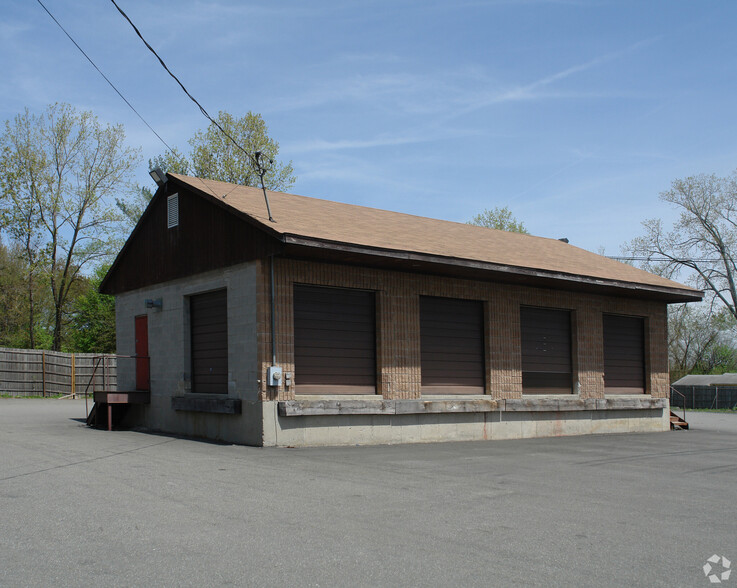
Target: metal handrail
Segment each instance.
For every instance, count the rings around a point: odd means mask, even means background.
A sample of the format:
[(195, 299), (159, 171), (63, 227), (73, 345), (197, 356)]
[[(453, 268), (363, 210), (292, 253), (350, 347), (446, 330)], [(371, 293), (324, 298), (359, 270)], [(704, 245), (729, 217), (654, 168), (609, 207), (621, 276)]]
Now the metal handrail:
[(671, 396), (671, 398), (674, 391), (677, 394), (682, 397), (683, 401), (683, 421), (686, 422), (686, 397), (684, 394), (677, 390), (672, 386), (670, 386)]
[(85, 396), (85, 406), (86, 418), (89, 418), (88, 397), (88, 393), (90, 385), (93, 385), (93, 394), (94, 392), (94, 386), (93, 384), (100, 358), (101, 357), (97, 356), (93, 358), (94, 360), (94, 365), (92, 373), (88, 382), (85, 388), (84, 394)]
[(117, 354), (105, 354), (107, 355), (95, 356), (93, 357), (94, 363), (93, 371), (85, 388), (85, 406), (86, 416), (89, 417), (88, 398), (88, 392), (91, 385), (94, 393), (95, 389), (94, 380), (97, 370), (101, 362), (103, 367), (103, 390), (107, 385), (107, 362), (104, 360), (113, 358), (118, 359), (143, 359), (147, 360), (149, 365), (148, 374), (148, 386), (150, 391), (150, 356), (127, 355)]

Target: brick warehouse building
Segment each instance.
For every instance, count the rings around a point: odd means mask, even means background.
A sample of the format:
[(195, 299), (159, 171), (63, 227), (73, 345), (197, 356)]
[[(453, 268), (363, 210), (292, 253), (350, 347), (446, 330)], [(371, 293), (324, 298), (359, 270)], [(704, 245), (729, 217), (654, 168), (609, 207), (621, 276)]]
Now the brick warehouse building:
[(102, 292), (116, 295), (117, 353), (140, 358), (119, 364), (118, 387), (143, 403), (127, 406), (126, 423), (168, 432), (244, 444), (288, 446), (496, 439), (609, 432), (661, 431), (669, 428), (667, 337), (667, 303), (701, 300), (702, 292), (555, 240), (270, 191), (271, 221), (260, 189), (173, 174), (168, 174), (101, 285)]

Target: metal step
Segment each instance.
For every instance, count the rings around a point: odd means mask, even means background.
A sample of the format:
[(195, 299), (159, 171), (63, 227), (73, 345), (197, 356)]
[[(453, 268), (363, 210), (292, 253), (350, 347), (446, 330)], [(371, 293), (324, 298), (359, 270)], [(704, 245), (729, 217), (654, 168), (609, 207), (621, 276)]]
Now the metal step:
[(95, 425), (95, 423), (97, 415), (97, 403), (93, 403), (92, 407), (87, 417), (86, 424), (91, 427)]

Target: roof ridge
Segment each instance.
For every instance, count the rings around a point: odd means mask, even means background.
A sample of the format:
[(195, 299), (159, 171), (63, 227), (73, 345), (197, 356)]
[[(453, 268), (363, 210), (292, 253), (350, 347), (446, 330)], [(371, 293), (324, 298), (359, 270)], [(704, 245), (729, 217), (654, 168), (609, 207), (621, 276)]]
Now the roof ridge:
[[(389, 210), (371, 206), (346, 202), (324, 198), (268, 189), (266, 193), (328, 203), (334, 205), (356, 208), (394, 215), (401, 215), (413, 218), (470, 227), (474, 230), (478, 229), (497, 232), (520, 237), (542, 239), (564, 243), (559, 238), (516, 232), (473, 224), (468, 222), (457, 221), (421, 215), (405, 212)], [(206, 178), (202, 178), (175, 173), (168, 174), (181, 179), (205, 182), (214, 182), (225, 186), (256, 191), (260, 197), (263, 191), (260, 187), (237, 184)], [(570, 245), (582, 250), (589, 251), (574, 245)]]

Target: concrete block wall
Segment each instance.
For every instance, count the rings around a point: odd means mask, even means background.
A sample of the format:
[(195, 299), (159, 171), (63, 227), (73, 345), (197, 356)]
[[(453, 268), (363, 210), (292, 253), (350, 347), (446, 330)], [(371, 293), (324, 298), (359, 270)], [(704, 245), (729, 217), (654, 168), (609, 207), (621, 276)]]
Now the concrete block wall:
[[(655, 397), (668, 397), (667, 336), (667, 305), (661, 302), (425, 275), (305, 261), (275, 258), (277, 363), (287, 371), (294, 372), (293, 287), (295, 283), (364, 289), (376, 291), (377, 325), (377, 392), (388, 399), (411, 399), (421, 397), (419, 313), (419, 297), (425, 295), (480, 300), (484, 302), (486, 321), (487, 361), (486, 392), (496, 398), (520, 398), (522, 394), (520, 305), (530, 305), (571, 310), (574, 318), (574, 380), (579, 381), (581, 398), (601, 398), (605, 396), (603, 376), (603, 313), (612, 313), (645, 317), (646, 328), (646, 392)], [(268, 388), (265, 384), (266, 369), (271, 363), (270, 307), (269, 302), (270, 284), (268, 262), (260, 267), (261, 294), (259, 298), (258, 329), (261, 380), (260, 397), (264, 400), (294, 400), (293, 388)]]
[[(134, 317), (143, 314), (148, 316), (149, 354), (151, 358), (151, 405), (134, 407), (133, 422), (154, 429), (186, 435), (261, 445), (262, 426), (261, 409), (258, 394), (258, 354), (256, 337), (259, 275), (259, 262), (249, 262), (221, 270), (209, 272), (121, 294), (116, 297), (117, 348), (118, 354), (131, 355), (135, 353)], [(171, 407), (171, 397), (188, 393), (191, 389), (189, 310), (189, 296), (223, 288), (227, 289), (228, 339), (228, 391), (226, 397), (242, 399), (242, 415), (227, 415), (174, 411)], [(119, 370), (120, 390), (135, 389), (135, 362), (122, 360)], [(162, 298), (162, 309), (146, 309), (145, 300)]]

